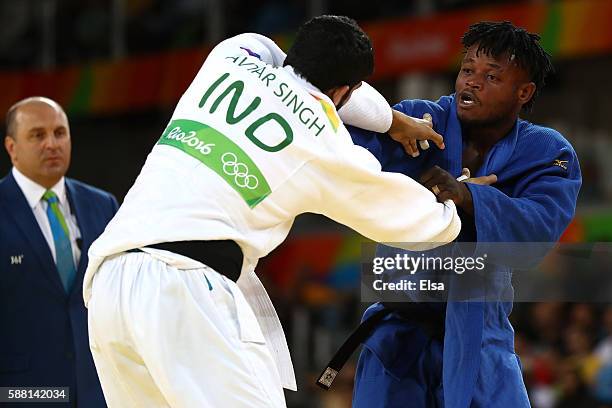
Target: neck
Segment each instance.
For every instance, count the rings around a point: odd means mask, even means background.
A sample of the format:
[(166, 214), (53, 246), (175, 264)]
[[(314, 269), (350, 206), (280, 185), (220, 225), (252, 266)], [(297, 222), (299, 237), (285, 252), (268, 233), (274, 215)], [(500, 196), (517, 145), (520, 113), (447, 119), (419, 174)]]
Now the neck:
[(59, 182), (59, 180), (53, 179), (54, 180), (50, 180), (44, 179), (46, 180), (34, 180), (34, 181), (42, 186), (48, 190), (49, 190)]
[(58, 179), (38, 178), (33, 178), (28, 176), (28, 178), (43, 187), (47, 190), (49, 190), (59, 182), (59, 180)]
[(516, 123), (517, 117), (511, 117), (507, 119), (490, 125), (462, 125), (462, 131), (464, 138), (476, 147), (479, 151), (486, 152), (500, 140), (504, 138), (512, 129)]
[(37, 176), (28, 172), (24, 172), (23, 170), (16, 166), (15, 166), (19, 172), (32, 181), (48, 190), (57, 184), (61, 179), (56, 177), (43, 177)]

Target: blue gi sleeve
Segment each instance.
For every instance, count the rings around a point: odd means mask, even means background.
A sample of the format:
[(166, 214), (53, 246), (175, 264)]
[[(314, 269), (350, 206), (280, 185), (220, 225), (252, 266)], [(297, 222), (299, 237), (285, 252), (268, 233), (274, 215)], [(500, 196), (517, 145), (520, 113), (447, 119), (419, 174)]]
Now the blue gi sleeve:
[[(353, 127), (347, 126), (355, 144), (364, 147), (372, 153), (381, 164), (383, 171), (402, 173), (411, 177), (417, 179), (424, 170), (436, 164), (441, 164), (445, 156), (445, 152), (432, 145), (429, 150), (421, 151), (420, 157), (414, 158), (407, 155), (402, 145), (394, 140), (387, 134), (381, 134)], [(393, 106), (394, 109), (410, 116), (422, 118), (424, 113), (431, 113), (435, 130), (444, 136), (446, 130), (448, 113), (451, 101), (450, 97), (443, 97), (437, 102), (422, 100), (405, 100)]]

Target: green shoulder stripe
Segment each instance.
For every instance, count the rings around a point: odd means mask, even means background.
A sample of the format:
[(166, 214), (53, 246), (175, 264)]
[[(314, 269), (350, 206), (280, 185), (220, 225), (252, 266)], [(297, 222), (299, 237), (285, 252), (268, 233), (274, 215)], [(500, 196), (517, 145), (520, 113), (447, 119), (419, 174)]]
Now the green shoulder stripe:
[(220, 176), (243, 198), (250, 208), (253, 208), (271, 193), (270, 186), (261, 171), (248, 155), (235, 143), (222, 133), (207, 125), (196, 121), (180, 119), (170, 122), (157, 144), (172, 146), (197, 159)]

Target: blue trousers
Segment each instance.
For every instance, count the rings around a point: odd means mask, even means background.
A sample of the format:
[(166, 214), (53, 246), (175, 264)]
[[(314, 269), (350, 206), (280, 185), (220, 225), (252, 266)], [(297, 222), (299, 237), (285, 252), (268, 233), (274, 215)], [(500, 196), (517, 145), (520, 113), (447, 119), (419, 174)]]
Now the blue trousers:
[[(370, 344), (366, 341), (360, 355), (356, 373), (353, 397), (353, 408), (444, 408), (444, 402), (442, 380), (442, 370), (443, 346), (442, 342), (430, 338), (418, 327), (405, 325), (400, 331), (394, 331), (387, 349)], [(400, 343), (406, 345), (405, 353), (391, 354), (387, 353), (393, 348), (397, 349)], [(410, 338), (405, 343), (402, 338)]]

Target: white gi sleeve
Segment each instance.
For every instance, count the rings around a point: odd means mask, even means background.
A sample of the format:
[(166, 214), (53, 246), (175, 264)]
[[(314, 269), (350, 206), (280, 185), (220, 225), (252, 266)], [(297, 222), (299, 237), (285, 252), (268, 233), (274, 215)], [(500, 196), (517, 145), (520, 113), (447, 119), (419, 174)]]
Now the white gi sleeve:
[[(365, 149), (351, 144), (342, 147), (342, 151), (335, 154), (327, 154), (311, 161), (303, 168), (312, 184), (308, 190), (319, 192), (308, 204), (310, 212), (317, 212), (351, 228), (369, 239), (408, 249), (429, 249), (453, 241), (460, 232), (461, 222), (453, 202), (449, 200), (444, 203), (438, 203), (434, 194), (410, 177), (397, 173), (381, 172), (379, 161)], [(432, 245), (415, 243), (438, 243)]]
[(362, 85), (353, 92), (350, 98), (344, 106), (342, 106), (338, 112), (340, 119), (346, 124), (380, 133), (384, 133), (388, 131), (392, 123), (392, 109), (382, 95), (374, 88), (366, 82), (362, 82)]

